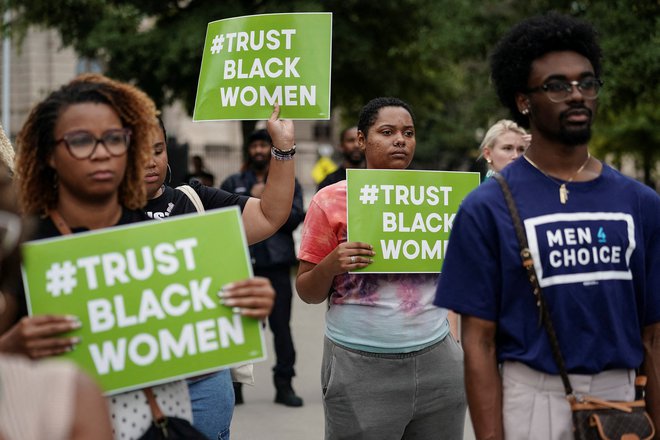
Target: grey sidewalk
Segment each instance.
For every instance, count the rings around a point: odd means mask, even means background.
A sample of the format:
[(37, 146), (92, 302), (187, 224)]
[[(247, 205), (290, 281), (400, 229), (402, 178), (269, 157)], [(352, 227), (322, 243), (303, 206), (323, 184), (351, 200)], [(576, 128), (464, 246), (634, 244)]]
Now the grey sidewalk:
[[(255, 386), (243, 386), (245, 404), (237, 406), (234, 413), (231, 431), (231, 440), (312, 440), (323, 439), (323, 409), (320, 390), (320, 367), (321, 363), (325, 308), (324, 304), (312, 305), (305, 304), (296, 296), (293, 307), (291, 325), (297, 353), (296, 376), (293, 384), (296, 391), (304, 400), (304, 406), (300, 408), (291, 408), (273, 403), (275, 392), (272, 382), (271, 369), (273, 362), (272, 334), (266, 329), (265, 334), (269, 359), (255, 365)], [(473, 440), (474, 436), (469, 421), (466, 425), (464, 440)]]

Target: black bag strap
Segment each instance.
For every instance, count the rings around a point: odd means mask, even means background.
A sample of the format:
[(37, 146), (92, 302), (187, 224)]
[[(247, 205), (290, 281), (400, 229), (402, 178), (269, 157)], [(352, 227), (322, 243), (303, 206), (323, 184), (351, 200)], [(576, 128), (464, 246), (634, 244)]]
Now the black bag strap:
[(549, 337), (553, 357), (557, 364), (566, 394), (569, 397), (573, 395), (573, 390), (566, 369), (564, 360), (545, 300), (542, 293), (542, 289), (539, 284), (534, 265), (533, 258), (531, 254), (526, 236), (513, 196), (505, 178), (500, 173), (496, 173), (492, 176), (499, 184), (501, 188), (512, 219), (515, 232), (520, 248), (520, 255), (522, 260), (522, 264), (525, 269), (534, 294), (536, 298), (536, 303), (539, 308), (540, 319)]

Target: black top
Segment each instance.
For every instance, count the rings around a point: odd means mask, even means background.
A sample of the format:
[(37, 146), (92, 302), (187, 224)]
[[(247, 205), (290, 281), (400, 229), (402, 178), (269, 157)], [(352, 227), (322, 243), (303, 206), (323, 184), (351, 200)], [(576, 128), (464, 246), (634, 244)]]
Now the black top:
[[(164, 190), (161, 195), (153, 199), (149, 200), (144, 209), (145, 214), (150, 218), (161, 219), (171, 216), (197, 212), (193, 203), (185, 193), (164, 185)], [(238, 205), (243, 211), (249, 197), (234, 194), (223, 190), (205, 186), (197, 181), (193, 181), (190, 185), (198, 194), (206, 210)]]
[(333, 172), (329, 174), (318, 184), (317, 191), (325, 187), (346, 179), (346, 168), (343, 166), (339, 166), (339, 168)]
[[(39, 218), (35, 232), (31, 238), (33, 240), (55, 237), (61, 235), (50, 217)], [(141, 210), (129, 210), (123, 207), (122, 214), (119, 220), (114, 226), (118, 226), (149, 220)], [(72, 229), (72, 233), (77, 233), (89, 231), (89, 229), (84, 227), (75, 227), (70, 229)]]

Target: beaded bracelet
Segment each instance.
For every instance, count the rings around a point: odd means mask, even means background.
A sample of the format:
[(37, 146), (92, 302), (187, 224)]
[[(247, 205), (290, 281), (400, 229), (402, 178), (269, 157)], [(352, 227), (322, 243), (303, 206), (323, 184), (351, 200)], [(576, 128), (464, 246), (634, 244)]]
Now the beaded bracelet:
[(271, 144), (271, 153), (276, 160), (292, 160), (296, 152), (296, 146), (295, 144), (288, 150), (282, 150), (278, 148)]

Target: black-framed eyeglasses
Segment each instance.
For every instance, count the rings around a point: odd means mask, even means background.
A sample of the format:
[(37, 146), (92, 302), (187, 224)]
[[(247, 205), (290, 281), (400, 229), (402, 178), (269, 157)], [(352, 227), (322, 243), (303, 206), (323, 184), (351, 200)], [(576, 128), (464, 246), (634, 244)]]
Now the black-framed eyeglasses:
[(572, 81), (552, 80), (540, 86), (528, 89), (526, 93), (532, 93), (540, 91), (544, 92), (550, 101), (557, 103), (565, 101), (572, 95), (574, 85), (580, 92), (584, 99), (591, 100), (595, 99), (598, 97), (600, 90), (603, 85), (603, 81), (596, 78), (586, 78), (579, 81)]
[(87, 131), (78, 131), (67, 133), (60, 139), (55, 141), (58, 143), (63, 142), (72, 156), (77, 159), (86, 159), (91, 157), (94, 153), (99, 143), (102, 143), (110, 155), (115, 156), (120, 156), (126, 153), (130, 142), (131, 130), (126, 127), (121, 129), (113, 129), (105, 131), (100, 138), (96, 138), (93, 134)]

